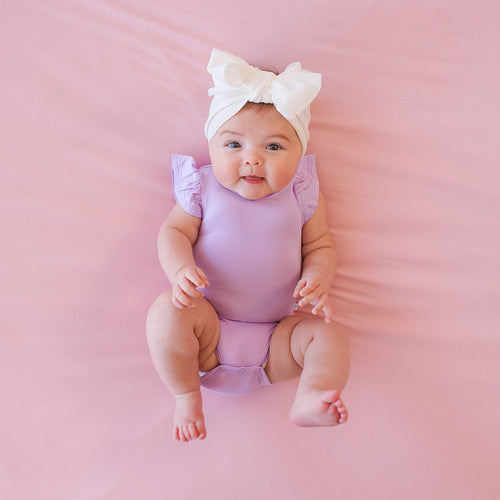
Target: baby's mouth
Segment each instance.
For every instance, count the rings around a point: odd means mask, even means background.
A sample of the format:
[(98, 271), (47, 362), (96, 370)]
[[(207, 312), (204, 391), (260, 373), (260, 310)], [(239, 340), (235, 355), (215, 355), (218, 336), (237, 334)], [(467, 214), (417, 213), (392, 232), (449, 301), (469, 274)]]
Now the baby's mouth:
[(243, 179), (247, 182), (253, 184), (259, 183), (263, 181), (265, 179), (262, 177), (257, 176), (253, 176), (249, 175), (251, 176), (243, 176)]

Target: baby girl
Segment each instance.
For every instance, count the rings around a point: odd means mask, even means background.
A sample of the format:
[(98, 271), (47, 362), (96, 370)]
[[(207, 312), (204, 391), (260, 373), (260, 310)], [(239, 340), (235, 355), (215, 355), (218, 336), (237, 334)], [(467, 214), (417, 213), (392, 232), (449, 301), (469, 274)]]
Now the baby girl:
[[(321, 75), (300, 69), (300, 63), (293, 63), (279, 75), (250, 66), (240, 58), (214, 49), (207, 68), (216, 85), (209, 92), (213, 97), (205, 130), (212, 165), (198, 167), (190, 156), (173, 156), (173, 184), (177, 203), (161, 227), (158, 242), (160, 263), (173, 287), (154, 301), (147, 318), (147, 336), (153, 363), (160, 377), (175, 398), (174, 438), (181, 441), (206, 438), (200, 386), (228, 395), (244, 395), (262, 386), (300, 376), (296, 397), (289, 415), (291, 422), (300, 426), (331, 426), (346, 422), (348, 413), (340, 395), (348, 379), (350, 359), (348, 342), (340, 326), (333, 321), (328, 292), (336, 270), (336, 254), (327, 223), (325, 201), (319, 189), (314, 156), (305, 155), (309, 135), (310, 105), (321, 87)], [(313, 303), (312, 316), (294, 314), (294, 309)]]

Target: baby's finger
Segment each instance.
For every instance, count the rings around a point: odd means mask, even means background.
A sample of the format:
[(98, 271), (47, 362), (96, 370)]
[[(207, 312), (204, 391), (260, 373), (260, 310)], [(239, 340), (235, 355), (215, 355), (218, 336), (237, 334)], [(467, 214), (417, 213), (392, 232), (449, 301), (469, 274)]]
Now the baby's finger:
[(312, 314), (317, 315), (325, 306), (328, 298), (327, 294), (323, 293), (319, 298), (315, 304), (314, 308), (312, 310)]
[(330, 324), (333, 318), (333, 310), (329, 300), (328, 299), (323, 309), (325, 316), (325, 322)]
[(196, 285), (189, 279), (185, 276), (183, 276), (179, 278), (178, 283), (179, 287), (183, 290), (184, 293), (192, 297), (199, 297), (203, 296), (203, 292), (197, 290)]
[(172, 290), (171, 299), (174, 306), (179, 309), (184, 309), (187, 307), (179, 301), (177, 297), (179, 293), (178, 291), (178, 287), (176, 285)]
[(207, 276), (206, 275), (200, 268), (197, 268), (199, 275), (201, 278), (203, 282), (204, 286), (210, 286), (210, 283)]
[(194, 307), (195, 303), (193, 301), (184, 291), (180, 286), (176, 286), (173, 291), (172, 296), (173, 302), (176, 307), (180, 309), (184, 309)]
[(329, 324), (332, 320), (333, 315), (333, 311), (329, 298), (328, 293), (324, 293), (322, 297), (324, 300), (323, 312), (325, 316), (325, 322)]
[(312, 311), (316, 316), (322, 309), (325, 316), (325, 322), (328, 323), (332, 322), (333, 310), (329, 298), (328, 293), (323, 293), (320, 297)]
[(312, 302), (320, 297), (321, 295), (318, 288), (317, 288), (312, 291), (312, 292), (307, 294), (301, 298), (301, 299), (298, 303), (299, 307), (302, 307)]
[(180, 302), (177, 298), (178, 297), (172, 296), (172, 301), (174, 305), (177, 309), (179, 309), (183, 310), (188, 308), (187, 306)]
[(199, 268), (191, 268), (186, 274), (186, 278), (192, 282), (195, 286), (201, 288), (205, 288), (206, 286), (210, 286), (208, 279), (204, 272)]
[(306, 297), (308, 295), (312, 294), (317, 290), (319, 286), (319, 282), (315, 280), (310, 280), (308, 281), (307, 281), (305, 286), (301, 289), (300, 294), (302, 297)]
[(300, 292), (306, 284), (307, 283), (305, 279), (301, 279), (297, 284), (294, 290), (293, 295), (294, 298), (298, 298), (300, 294)]

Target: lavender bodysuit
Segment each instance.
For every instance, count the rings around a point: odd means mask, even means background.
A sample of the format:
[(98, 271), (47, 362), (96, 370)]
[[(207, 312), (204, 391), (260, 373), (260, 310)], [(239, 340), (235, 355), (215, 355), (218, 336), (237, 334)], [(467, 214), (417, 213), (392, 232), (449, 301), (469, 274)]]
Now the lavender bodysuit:
[(193, 248), (195, 262), (206, 274), (212, 286), (203, 289), (205, 297), (216, 310), (220, 321), (220, 336), (216, 351), (220, 365), (201, 376), (201, 384), (207, 388), (227, 395), (244, 395), (261, 386), (270, 384), (263, 367), (268, 358), (270, 341), (274, 329), (281, 319), (293, 314), (295, 301), (292, 295), (301, 274), (302, 226), (313, 214), (317, 206), (319, 187), (315, 166), (315, 157), (310, 155), (303, 157), (291, 182), (282, 190), (259, 200), (248, 200), (221, 186), (215, 178), (210, 166), (197, 167), (193, 158), (182, 155), (173, 155), (173, 183), (176, 200), (187, 213), (202, 219), (198, 238)]

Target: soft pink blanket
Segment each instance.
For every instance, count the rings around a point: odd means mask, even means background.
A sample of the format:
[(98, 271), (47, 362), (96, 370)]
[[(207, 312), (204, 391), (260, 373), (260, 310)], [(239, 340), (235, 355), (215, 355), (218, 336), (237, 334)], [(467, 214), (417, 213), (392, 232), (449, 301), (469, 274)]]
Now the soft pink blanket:
[[(499, 315), (500, 293), (499, 14), (498, 2), (323, 0), (309, 3), (286, 0), (215, 1), (49, 0), (42, 2), (7, 1), (0, 15), (0, 237), (0, 497), (7, 499), (281, 499), (442, 500), (499, 498)], [(281, 70), (294, 60), (323, 75), (323, 88), (312, 108), (310, 152), (318, 156), (318, 171), (341, 264), (331, 293), (337, 320), (345, 326), (352, 343), (352, 376), (343, 397), (352, 415), (348, 424), (336, 429), (298, 429), (287, 422), (296, 380), (263, 389), (245, 398), (227, 398), (206, 392), (205, 411), (209, 435), (204, 442), (178, 446), (170, 439), (173, 402), (154, 371), (146, 348), (144, 321), (149, 304), (168, 285), (156, 257), (156, 234), (173, 202), (170, 177), (170, 154), (190, 154), (203, 164), (208, 158), (203, 131), (211, 82), (205, 67), (213, 46), (241, 56), (249, 62)]]

